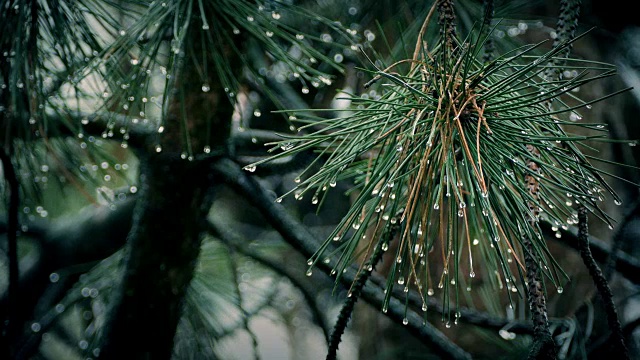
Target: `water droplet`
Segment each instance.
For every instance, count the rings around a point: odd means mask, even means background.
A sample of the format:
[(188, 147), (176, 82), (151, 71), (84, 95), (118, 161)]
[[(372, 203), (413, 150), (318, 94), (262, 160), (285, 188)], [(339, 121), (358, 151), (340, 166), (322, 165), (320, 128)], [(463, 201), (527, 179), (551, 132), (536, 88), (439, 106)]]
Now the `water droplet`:
[(562, 286), (558, 286), (557, 289), (557, 291), (559, 294), (563, 293), (564, 290)]
[(402, 322), (404, 324), (402, 325), (407, 325), (409, 322), (407, 318), (405, 317)]
[(210, 91), (210, 89), (211, 89), (209, 85), (205, 83), (206, 84), (203, 84), (201, 88), (204, 93), (205, 91), (205, 93)]
[(474, 271), (471, 271), (469, 275), (471, 278), (474, 278), (476, 275)]
[(243, 169), (249, 172), (255, 172), (256, 169), (256, 165), (248, 165), (243, 168)]
[(312, 270), (310, 269), (309, 268), (306, 272), (306, 276), (311, 276), (312, 274)]
[(312, 198), (312, 199), (311, 203), (315, 205), (316, 204), (318, 204), (319, 200), (317, 196), (314, 195)]
[(461, 217), (463, 217), (464, 216), (464, 212), (461, 208), (458, 212), (458, 216)]
[(267, 31), (269, 30), (265, 31), (265, 34), (267, 37), (271, 37), (275, 34), (271, 31)]
[(396, 151), (401, 152), (403, 150), (403, 146), (401, 145), (397, 145), (396, 150)]
[(209, 30), (209, 25), (207, 24), (203, 24), (202, 26), (202, 30)]
[(381, 249), (383, 251), (387, 251), (389, 247), (388, 242), (387, 244), (386, 242), (382, 244)]
[(616, 205), (620, 206), (622, 203), (622, 201), (615, 199), (617, 200), (614, 200), (615, 205)]
[(60, 277), (58, 273), (53, 272), (53, 273), (50, 274), (49, 277), (50, 282), (55, 283), (59, 281)]
[(440, 208), (438, 203), (435, 203), (433, 207), (434, 210), (439, 210), (439, 208)]
[(587, 110), (588, 109), (592, 109), (592, 105), (591, 104), (587, 104), (589, 105), (586, 105)]
[(210, 146), (206, 145), (208, 146), (204, 146), (203, 151), (203, 152), (208, 154), (209, 152), (210, 154), (211, 150)]
[(253, 22), (254, 21), (254, 17), (250, 15), (248, 17), (247, 15), (247, 19), (249, 22)]
[(155, 147), (155, 151), (158, 153), (162, 152), (162, 147), (160, 145), (156, 145)]
[(37, 322), (35, 322), (31, 324), (31, 330), (35, 333), (39, 332), (41, 329), (41, 325)]
[(309, 92), (309, 88), (305, 86), (301, 89), (301, 92), (304, 94), (308, 94)]
[(405, 282), (405, 280), (403, 276), (400, 276), (397, 281), (397, 282), (399, 285), (403, 285)]
[(451, 324), (450, 321), (447, 321), (445, 325), (447, 329), (448, 328), (451, 328)]
[(273, 19), (278, 20), (281, 18), (281, 14), (277, 12), (272, 12), (272, 14), (271, 14)]
[(637, 141), (631, 141), (633, 142), (629, 142), (628, 145), (632, 147), (636, 147), (637, 145)]

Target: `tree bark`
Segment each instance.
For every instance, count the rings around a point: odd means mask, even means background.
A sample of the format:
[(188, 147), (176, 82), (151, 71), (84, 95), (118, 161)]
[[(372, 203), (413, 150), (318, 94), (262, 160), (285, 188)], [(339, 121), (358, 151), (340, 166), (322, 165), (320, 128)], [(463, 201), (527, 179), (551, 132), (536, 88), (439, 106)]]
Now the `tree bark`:
[(126, 358), (145, 359), (169, 359), (172, 354), (174, 336), (181, 314), (184, 296), (193, 275), (201, 243), (201, 233), (211, 201), (207, 193), (207, 177), (195, 163), (180, 159), (170, 153), (148, 156), (143, 163), (140, 175), (142, 196), (135, 209), (133, 227), (127, 240), (125, 270), (109, 321), (106, 325), (101, 358), (116, 359)]

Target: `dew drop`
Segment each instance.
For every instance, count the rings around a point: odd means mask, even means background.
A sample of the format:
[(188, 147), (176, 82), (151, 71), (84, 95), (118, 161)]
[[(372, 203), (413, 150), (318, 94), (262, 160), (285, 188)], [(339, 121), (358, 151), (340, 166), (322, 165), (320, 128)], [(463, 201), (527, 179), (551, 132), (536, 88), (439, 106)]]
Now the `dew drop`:
[(622, 205), (622, 201), (615, 199), (617, 200), (614, 200), (615, 205), (619, 205), (618, 206)]
[(313, 270), (309, 269), (306, 271), (306, 276), (311, 276), (313, 272), (311, 271)]
[(469, 275), (472, 279), (473, 278), (476, 276), (475, 272), (471, 271)]
[(439, 208), (440, 208), (438, 203), (436, 203), (435, 205), (434, 203), (433, 209), (435, 210), (439, 210)]
[(256, 169), (256, 165), (248, 165), (243, 168), (243, 169), (249, 172), (255, 172)]
[(301, 92), (304, 94), (308, 94), (309, 92), (309, 88), (305, 86), (305, 88), (304, 86), (301, 90)]
[(210, 91), (210, 86), (206, 83), (202, 85), (201, 90), (206, 93)]
[(60, 277), (58, 273), (57, 273), (54, 272), (49, 275), (49, 279), (51, 283), (55, 283), (59, 281)]
[(409, 322), (407, 318), (405, 317), (402, 322), (404, 324), (402, 325), (407, 325)]
[(35, 322), (31, 324), (31, 330), (35, 333), (39, 332), (41, 329), (41, 325), (37, 322)]
[(557, 291), (559, 294), (563, 293), (564, 290), (563, 287), (559, 286), (558, 288), (557, 286)]

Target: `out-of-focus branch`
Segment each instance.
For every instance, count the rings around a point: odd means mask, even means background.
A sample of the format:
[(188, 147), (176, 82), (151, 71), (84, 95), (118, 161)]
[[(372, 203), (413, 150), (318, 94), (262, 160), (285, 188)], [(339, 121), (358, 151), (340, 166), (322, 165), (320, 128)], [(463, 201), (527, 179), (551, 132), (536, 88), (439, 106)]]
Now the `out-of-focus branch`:
[[(296, 288), (300, 290), (306, 301), (312, 313), (313, 319), (321, 327), (326, 339), (328, 339), (330, 327), (325, 318), (320, 311), (320, 307), (311, 288), (318, 288), (318, 283), (312, 283), (308, 277), (294, 271), (291, 266), (283, 266), (279, 260), (263, 254), (251, 248), (248, 242), (232, 231), (226, 226), (210, 221), (208, 227), (209, 233), (234, 250), (259, 262), (278, 274), (288, 279)], [(317, 281), (322, 281), (319, 279), (313, 279)]]

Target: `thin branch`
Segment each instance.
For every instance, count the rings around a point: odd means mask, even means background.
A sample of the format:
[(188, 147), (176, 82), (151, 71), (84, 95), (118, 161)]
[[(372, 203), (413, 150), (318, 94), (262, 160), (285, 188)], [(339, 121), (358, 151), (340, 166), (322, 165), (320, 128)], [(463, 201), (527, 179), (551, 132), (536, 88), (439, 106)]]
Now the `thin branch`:
[(606, 279), (599, 268), (590, 252), (588, 236), (588, 224), (587, 209), (583, 206), (579, 206), (578, 211), (579, 231), (578, 238), (581, 256), (591, 275), (604, 305), (609, 326), (612, 333), (612, 347), (615, 352), (615, 358), (620, 359), (629, 359), (629, 355), (624, 340), (624, 335), (619, 320), (615, 305), (613, 301), (613, 295)]
[(337, 357), (337, 350), (354, 309), (356, 302), (361, 295), (362, 291), (371, 275), (373, 270), (381, 260), (384, 253), (383, 247), (388, 245), (394, 238), (399, 230), (400, 224), (397, 220), (391, 221), (387, 226), (382, 236), (382, 241), (378, 242), (368, 262), (364, 265), (362, 270), (358, 272), (354, 282), (348, 294), (348, 297), (341, 310), (336, 323), (331, 334), (328, 353), (326, 359), (329, 360), (335, 360)]

